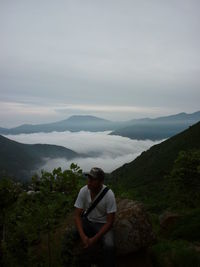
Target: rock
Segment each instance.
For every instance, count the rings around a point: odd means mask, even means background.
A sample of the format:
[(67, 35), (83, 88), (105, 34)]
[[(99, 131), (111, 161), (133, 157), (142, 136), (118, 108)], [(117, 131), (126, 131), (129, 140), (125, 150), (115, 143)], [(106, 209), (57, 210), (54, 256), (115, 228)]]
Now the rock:
[(180, 218), (180, 215), (179, 214), (167, 211), (163, 213), (159, 218), (160, 224), (162, 231), (167, 232), (169, 231), (171, 227), (175, 224), (178, 218)]
[[(132, 200), (126, 199), (117, 200), (117, 210), (116, 217), (114, 225), (115, 238), (116, 250), (116, 256), (121, 258), (128, 254), (136, 252), (144, 248), (147, 248), (155, 242), (155, 236), (152, 230), (152, 227), (146, 212), (142, 203), (136, 202)], [(73, 247), (75, 258), (81, 258), (81, 262), (100, 262), (102, 258), (102, 250), (99, 242), (93, 247), (88, 250), (82, 250), (82, 244), (79, 240), (75, 245), (68, 244), (71, 248)], [(65, 245), (65, 251), (65, 256), (68, 250)], [(63, 266), (69, 266), (69, 262), (68, 264)], [(78, 266), (83, 266), (79, 264)]]
[(118, 255), (131, 253), (139, 250), (143, 248), (146, 248), (154, 243), (156, 238), (152, 230), (152, 227), (148, 217), (145, 211), (143, 204), (132, 200), (126, 199), (118, 200), (117, 204), (118, 210), (116, 214), (116, 217), (114, 225), (115, 237), (116, 249)]

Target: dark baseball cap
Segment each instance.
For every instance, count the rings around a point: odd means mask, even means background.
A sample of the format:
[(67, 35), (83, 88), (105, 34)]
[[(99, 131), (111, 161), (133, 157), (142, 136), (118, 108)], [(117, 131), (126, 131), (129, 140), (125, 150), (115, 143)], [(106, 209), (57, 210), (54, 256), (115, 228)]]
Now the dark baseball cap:
[(84, 174), (85, 176), (91, 178), (100, 180), (104, 180), (105, 176), (105, 175), (104, 171), (100, 168), (96, 167), (94, 167), (89, 171), (91, 172), (85, 173)]

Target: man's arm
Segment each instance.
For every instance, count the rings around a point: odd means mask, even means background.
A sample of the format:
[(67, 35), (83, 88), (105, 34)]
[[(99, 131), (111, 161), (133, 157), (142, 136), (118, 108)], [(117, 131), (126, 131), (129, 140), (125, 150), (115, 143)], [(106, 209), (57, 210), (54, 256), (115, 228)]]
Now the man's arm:
[(83, 211), (83, 209), (77, 208), (75, 210), (75, 220), (76, 226), (80, 235), (80, 236), (85, 248), (86, 248), (93, 245), (94, 244), (105, 234), (110, 230), (114, 222), (115, 217), (115, 213), (111, 213), (107, 214), (107, 221), (97, 234), (93, 237), (92, 238), (88, 238), (85, 234), (83, 230), (81, 215)]
[(94, 244), (105, 234), (110, 230), (113, 225), (115, 217), (115, 213), (111, 213), (107, 214), (107, 221), (97, 234), (93, 237), (88, 239), (90, 240), (89, 241), (88, 246), (92, 246)]
[(75, 210), (75, 223), (80, 236), (82, 241), (84, 245), (84, 247), (88, 247), (89, 243), (89, 239), (85, 234), (83, 230), (81, 215), (83, 211), (83, 209), (77, 208)]

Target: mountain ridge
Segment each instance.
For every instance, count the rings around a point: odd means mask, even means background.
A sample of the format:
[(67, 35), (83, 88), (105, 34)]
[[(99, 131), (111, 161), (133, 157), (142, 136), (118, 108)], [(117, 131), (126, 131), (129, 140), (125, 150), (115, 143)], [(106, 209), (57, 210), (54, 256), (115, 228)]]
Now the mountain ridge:
[(117, 184), (122, 186), (123, 190), (129, 191), (134, 194), (134, 190), (136, 190), (139, 197), (144, 201), (144, 199), (149, 197), (154, 198), (154, 203), (155, 200), (160, 198), (160, 193), (164, 190), (165, 182), (164, 177), (169, 174), (172, 168), (174, 162), (178, 155), (180, 151), (186, 151), (194, 149), (200, 149), (200, 121), (198, 123), (190, 127), (186, 130), (170, 138), (159, 144), (153, 146), (148, 150), (144, 152), (133, 161), (122, 166), (118, 168), (111, 173), (112, 177), (113, 184)]
[(132, 138), (130, 139), (144, 140), (148, 139), (153, 140), (160, 140), (168, 138), (186, 129), (190, 126), (200, 121), (200, 111), (198, 111), (191, 114), (188, 114), (183, 112), (178, 114), (162, 117), (160, 117), (152, 119), (146, 118), (147, 119), (136, 120), (132, 121), (132, 125), (127, 126), (123, 128), (120, 128), (110, 133), (110, 135), (119, 135), (125, 137)]
[(8, 129), (4, 128), (0, 128), (0, 134), (13, 134), (28, 133), (45, 132), (60, 131), (64, 131), (68, 130), (74, 132), (84, 130), (97, 131), (112, 130), (114, 126), (112, 125), (116, 124), (116, 123), (100, 118), (94, 116), (84, 115), (75, 115), (60, 121), (50, 123), (40, 124), (23, 124), (13, 128)]
[(89, 131), (93, 132), (102, 131), (111, 131), (110, 135), (118, 135), (129, 138), (133, 139), (142, 140), (148, 139), (153, 140), (160, 140), (168, 138), (182, 131), (193, 124), (200, 120), (200, 111), (198, 111), (193, 113), (189, 114), (183, 112), (178, 114), (155, 118), (148, 118), (136, 119), (127, 121), (119, 122), (115, 121), (115, 122), (97, 117), (89, 115), (74, 115), (64, 120), (59, 121), (50, 123), (42, 124), (25, 124), (12, 128), (8, 129), (0, 127), (0, 134), (8, 135), (9, 134), (19, 134), (23, 133), (27, 134), (32, 133), (47, 132), (51, 132), (55, 131), (59, 132), (66, 131), (76, 132), (81, 131)]
[(81, 155), (71, 150), (61, 146), (45, 144), (25, 144), (14, 141), (7, 138), (1, 135), (0, 136), (0, 174), (3, 174), (19, 178), (28, 179), (30, 176), (31, 171), (43, 165), (45, 161), (45, 158), (61, 158), (72, 159), (77, 157)]

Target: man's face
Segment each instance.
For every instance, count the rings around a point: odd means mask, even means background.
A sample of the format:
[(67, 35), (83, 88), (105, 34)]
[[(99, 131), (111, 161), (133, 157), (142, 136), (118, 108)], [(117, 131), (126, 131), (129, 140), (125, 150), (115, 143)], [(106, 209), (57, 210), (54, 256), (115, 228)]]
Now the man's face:
[(88, 183), (87, 181), (88, 189), (95, 192), (101, 189), (103, 182), (102, 180), (97, 179), (89, 177), (88, 178)]

